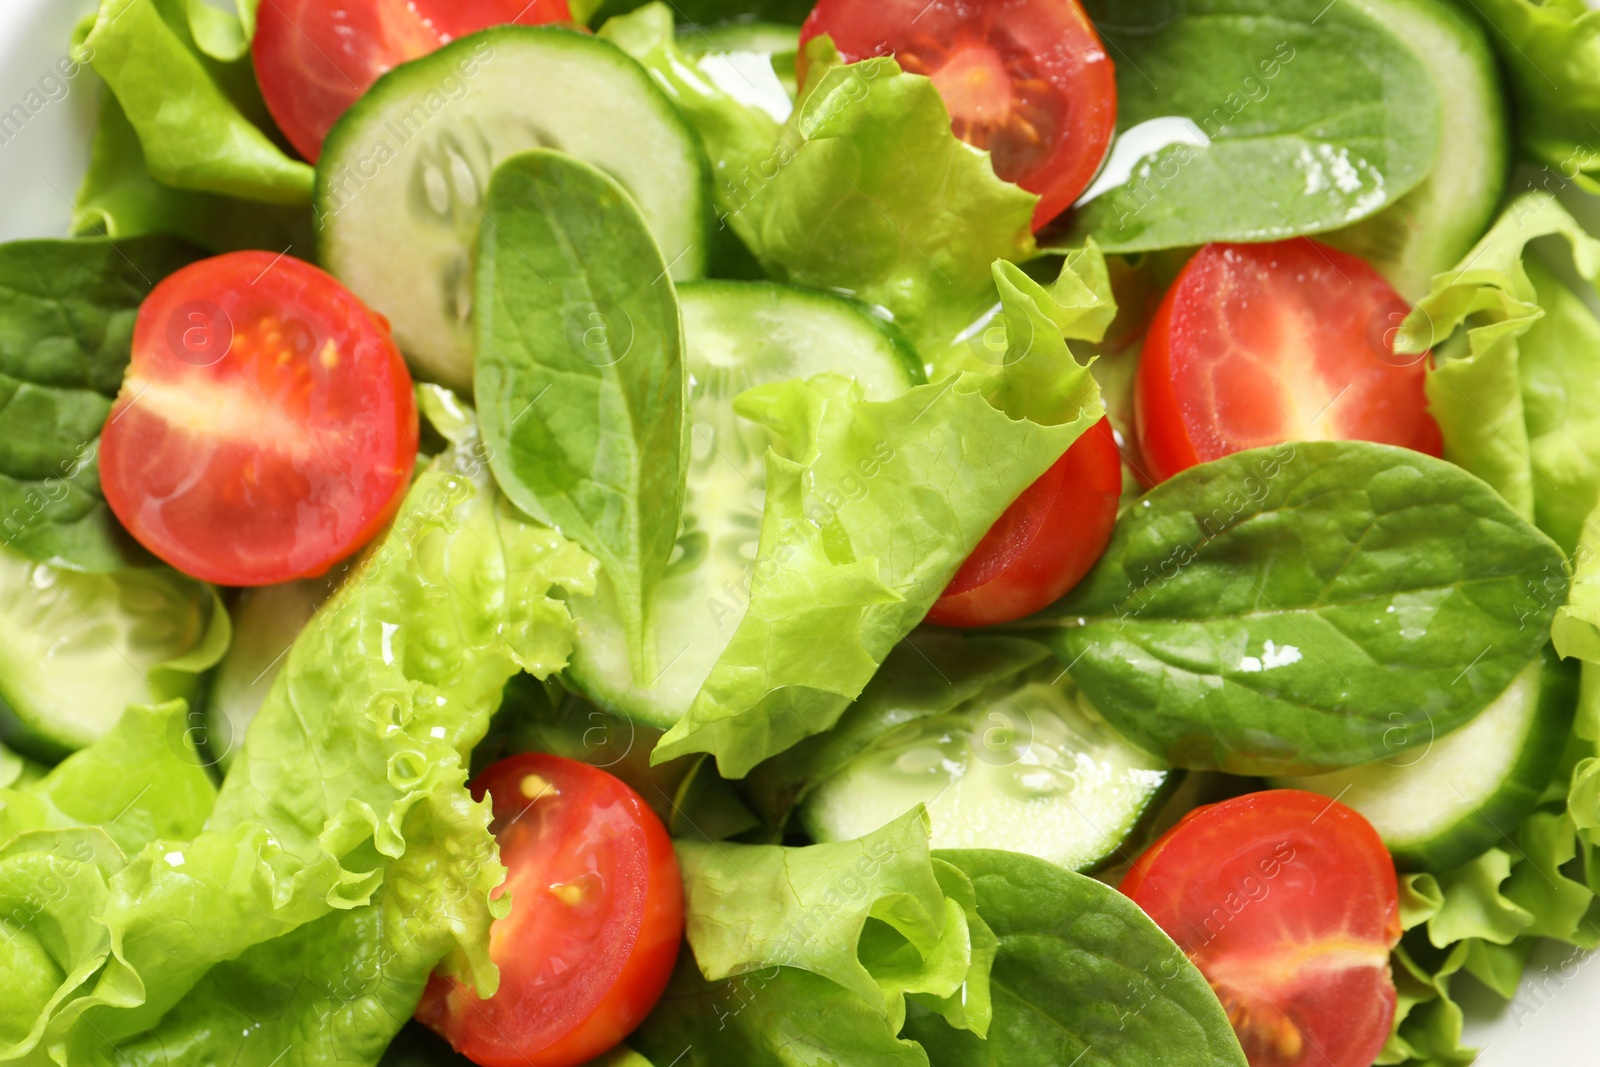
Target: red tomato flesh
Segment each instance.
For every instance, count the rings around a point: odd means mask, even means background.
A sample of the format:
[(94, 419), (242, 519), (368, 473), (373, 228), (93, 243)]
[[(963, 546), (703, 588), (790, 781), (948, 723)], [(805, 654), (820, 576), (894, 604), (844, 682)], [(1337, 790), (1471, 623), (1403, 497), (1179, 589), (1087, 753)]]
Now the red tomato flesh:
[[(1116, 124), (1116, 92), (1113, 66), (1095, 29), (1077, 0), (1001, 0), (991, 3), (945, 0), (820, 0), (802, 27), (801, 44), (817, 35), (830, 35), (846, 63), (892, 53), (904, 70), (932, 78), (950, 114), (954, 133), (964, 141), (991, 152), (996, 175), (1041, 196), (1033, 221), (1035, 231), (1070, 206), (1089, 184), (1104, 159)], [(804, 50), (799, 75), (804, 78)]]
[(1079, 582), (1103, 553), (1115, 525), (1122, 486), (1121, 459), (1109, 418), (1103, 418), (1080, 437), (1060, 459), (1018, 497), (986, 533), (925, 618), (933, 624), (955, 627), (988, 626), (1025, 617), (1054, 602)]
[(266, 106), (289, 141), (309, 161), (316, 162), (326, 133), (350, 105), (385, 72), (401, 63), (427, 54), (456, 38), (499, 24), (537, 25), (571, 20), (566, 0), (368, 0), (265, 0), (259, 8), (251, 55)]
[(1140, 857), (1120, 887), (1186, 952), (1220, 997), (1252, 1067), (1369, 1067), (1388, 1038), (1397, 1000), (1388, 958), (1401, 933), (1394, 864), (1374, 828), (1355, 810), (1322, 796), (1296, 790), (1269, 790), (1193, 810)]
[(435, 973), (425, 992), (416, 1017), (448, 1040), (456, 1050), (483, 1067), (576, 1067), (615, 1046), (644, 1019), (661, 995), (673, 969), (683, 931), (682, 882), (671, 842), (660, 820), (631, 788), (605, 771), (562, 757), (528, 752), (492, 764), (471, 785), (474, 798), (490, 797), (493, 813), (492, 829), (509, 873), (501, 891), (512, 894), (512, 909), (491, 929), (490, 956), (500, 969), (500, 989), (485, 1001), (453, 977)]
[(396, 511), (414, 470), (419, 428), (410, 375), (383, 321), (333, 278), (301, 260), (264, 252), (237, 252), (193, 263), (160, 282), (143, 303), (135, 323), (130, 366), (101, 436), (100, 471), (104, 496), (121, 523), (152, 553), (187, 574), (223, 585), (260, 585), (319, 575), (373, 538)]
[(1139, 444), (1150, 477), (1159, 482), (1186, 468), (1250, 448), (1303, 440), (1367, 440), (1440, 455), (1443, 440), (1428, 410), (1423, 384), (1429, 357), (1394, 354), (1394, 333), (1410, 308), (1373, 268), (1357, 257), (1304, 238), (1265, 244), (1209, 244), (1193, 257), (1166, 294), (1149, 329), (1137, 373), (1135, 399)]

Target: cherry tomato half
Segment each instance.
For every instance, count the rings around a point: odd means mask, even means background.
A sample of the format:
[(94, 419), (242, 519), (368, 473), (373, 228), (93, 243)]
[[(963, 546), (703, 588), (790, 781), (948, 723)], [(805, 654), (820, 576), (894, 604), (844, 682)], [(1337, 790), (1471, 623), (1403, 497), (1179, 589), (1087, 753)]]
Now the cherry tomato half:
[(491, 797), (494, 833), (509, 874), (501, 891), (512, 893), (512, 910), (490, 930), (490, 956), (500, 969), (500, 989), (486, 1001), (452, 977), (433, 975), (416, 1015), (480, 1067), (575, 1067), (617, 1045), (642, 1021), (662, 994), (675, 962), (683, 931), (683, 885), (671, 842), (660, 820), (631, 788), (601, 769), (554, 755), (528, 752), (493, 763), (471, 785), (475, 798)]
[(1322, 796), (1296, 790), (1269, 790), (1195, 809), (1140, 857), (1120, 887), (1186, 952), (1220, 997), (1252, 1067), (1369, 1067), (1388, 1038), (1397, 1000), (1388, 958), (1401, 933), (1394, 864), (1374, 828), (1355, 810)]
[(251, 56), (266, 106), (289, 141), (306, 159), (315, 162), (327, 132), (348, 107), (385, 72), (403, 62), (423, 56), (458, 37), (499, 24), (536, 25), (570, 20), (568, 0), (379, 0), (264, 0), (258, 11)]
[(259, 585), (318, 575), (371, 540), (392, 516), (412, 478), (418, 446), (418, 425), (412, 380), (384, 322), (332, 277), (302, 261), (265, 252), (236, 252), (191, 264), (161, 281), (142, 304), (135, 323), (130, 367), (103, 430), (99, 458), (103, 493), (120, 522), (152, 553), (191, 576), (225, 585)]
[(1149, 476), (1159, 482), (1186, 468), (1250, 448), (1300, 440), (1364, 440), (1403, 446), (1438, 456), (1443, 448), (1438, 425), (1428, 413), (1423, 381), (1429, 357), (1394, 354), (1394, 334), (1410, 308), (1374, 269), (1357, 257), (1304, 238), (1265, 244), (1209, 244), (1193, 257), (1166, 294), (1148, 332), (1137, 373), (1135, 399), (1139, 444)]
[(1103, 418), (1075, 441), (1066, 453), (1012, 503), (976, 546), (928, 614), (928, 622), (953, 627), (987, 626), (1022, 618), (1056, 601), (1083, 578), (1104, 550), (1115, 526), (1122, 485), (1121, 459), (1109, 419)]
[(997, 175), (1041, 196), (1033, 221), (1035, 231), (1071, 205), (1089, 184), (1105, 157), (1116, 124), (1116, 91), (1113, 67), (1095, 28), (1077, 0), (999, 0), (987, 3), (951, 0), (820, 0), (802, 27), (801, 44), (817, 35), (829, 35), (846, 63), (892, 53), (904, 70), (932, 78), (950, 114), (955, 134), (964, 141), (990, 151)]

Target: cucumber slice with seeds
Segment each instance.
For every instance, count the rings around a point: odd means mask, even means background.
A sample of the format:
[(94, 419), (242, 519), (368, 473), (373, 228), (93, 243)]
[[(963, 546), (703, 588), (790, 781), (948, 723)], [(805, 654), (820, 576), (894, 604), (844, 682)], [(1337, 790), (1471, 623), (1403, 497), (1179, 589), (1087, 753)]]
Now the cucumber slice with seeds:
[(1518, 675), (1501, 696), (1466, 726), (1434, 740), (1421, 754), (1400, 753), (1391, 761), (1368, 764), (1322, 775), (1272, 779), (1274, 784), (1333, 796), (1363, 814), (1375, 827), (1402, 869), (1439, 871), (1454, 868), (1502, 840), (1532, 812), (1558, 768), (1570, 731), (1577, 699), (1575, 664), (1562, 664), (1549, 648)]
[(659, 675), (652, 679), (635, 678), (608, 583), (602, 578), (596, 596), (571, 602), (578, 633), (568, 677), (591, 699), (607, 709), (665, 729), (682, 717), (738, 625), (746, 603), (762, 518), (767, 431), (733, 413), (732, 398), (755, 385), (829, 372), (855, 378), (871, 399), (887, 399), (923, 380), (916, 354), (900, 332), (852, 300), (774, 283), (713, 281), (683, 284), (678, 290), (686, 340), (685, 354), (691, 377), (691, 455), (682, 529), (672, 561), (655, 593), (653, 631)]
[(195, 696), (200, 673), (219, 661), (229, 642), (228, 617), (211, 587), (163, 567), (98, 574), (74, 572), (32, 562), (8, 549), (0, 549), (0, 741), (24, 754), (52, 762), (96, 740), (115, 726), (128, 706)]
[(321, 263), (369, 305), (389, 319), (397, 342), (419, 375), (470, 392), (472, 380), (471, 300), (473, 247), (482, 215), (479, 201), (495, 165), (514, 154), (541, 146), (569, 153), (607, 172), (634, 197), (677, 281), (701, 276), (711, 244), (710, 167), (698, 138), (639, 63), (605, 40), (564, 28), (503, 26), (468, 36), (387, 73), (341, 117), (326, 139), (318, 166), (315, 206)]
[(802, 804), (798, 816), (809, 833), (820, 842), (855, 839), (876, 830), (919, 803), (928, 807), (934, 848), (989, 848), (1027, 853), (1073, 870), (1087, 870), (1118, 857), (1127, 839), (1135, 835), (1175, 777), (1166, 764), (1125, 741), (1065, 682), (1053, 685), (1048, 679), (1060, 670), (1052, 665), (1042, 674), (1032, 672), (1007, 694), (986, 694), (955, 711), (911, 722), (880, 738), (853, 762), (818, 785)]

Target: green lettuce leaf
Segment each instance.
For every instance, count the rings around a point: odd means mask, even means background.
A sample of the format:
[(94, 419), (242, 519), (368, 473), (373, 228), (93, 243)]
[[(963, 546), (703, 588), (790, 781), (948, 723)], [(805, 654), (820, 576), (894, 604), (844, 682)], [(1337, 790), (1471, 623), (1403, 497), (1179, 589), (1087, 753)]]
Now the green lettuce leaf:
[(0, 1028), (0, 1062), (10, 1062), (36, 1048), (54, 1009), (69, 1000), (106, 961), (112, 942), (99, 917), (109, 905), (114, 875), (125, 866), (126, 856), (159, 839), (188, 838), (199, 832), (211, 810), (217, 793), (187, 730), (187, 708), (181, 700), (157, 707), (130, 707), (115, 730), (37, 778), (0, 791), (0, 914), (6, 922), (6, 940), (0, 947)]
[(1574, 549), (1582, 523), (1600, 498), (1600, 321), (1550, 268), (1528, 251), (1530, 241), (1556, 235), (1568, 242), (1579, 275), (1600, 286), (1600, 242), (1590, 237), (1552, 195), (1538, 191), (1517, 199), (1458, 267), (1435, 277), (1431, 291), (1409, 315), (1396, 339), (1396, 351), (1419, 353), (1434, 347), (1436, 360), (1426, 384), (1431, 409), (1444, 434), (1445, 457), (1488, 481), (1524, 517), (1533, 519), (1567, 551)]
[(89, 62), (108, 85), (137, 134), (152, 178), (167, 185), (279, 204), (309, 204), (314, 172), (308, 164), (291, 158), (262, 130), (263, 115), (245, 48), (248, 38), (241, 24), (234, 33), (224, 12), (205, 13), (197, 0), (103, 0), (93, 22), (74, 47), (74, 58)]
[(1516, 128), (1524, 154), (1592, 193), (1600, 193), (1600, 154), (1596, 148), (1595, 122), (1600, 122), (1600, 18), (1583, 0), (1471, 0), (1470, 9), (1490, 26), (1490, 36), (1508, 73), (1516, 106)]
[(658, 1063), (780, 1065), (787, 1067), (825, 1063), (894, 1067), (926, 1067), (929, 1059), (918, 1044), (898, 1037), (909, 1003), (961, 1033), (985, 1033), (991, 1013), (988, 976), (999, 944), (978, 912), (978, 898), (970, 880), (957, 867), (929, 856), (926, 814), (919, 808), (859, 841), (796, 847), (677, 842), (686, 888), (686, 932), (693, 954), (684, 953), (664, 998), (631, 1041)]
[(27, 789), (51, 809), (51, 826), (100, 826), (125, 854), (133, 855), (153, 840), (186, 840), (199, 834), (215, 803), (216, 789), (194, 744), (187, 704), (180, 700), (153, 707), (131, 706), (114, 729), (92, 745), (68, 757)]
[(630, 1038), (654, 1063), (685, 1067), (811, 1067), (844, 1063), (854, 1067), (929, 1067), (929, 1056), (916, 1041), (898, 1038), (885, 1024), (883, 1017), (857, 995), (815, 974), (797, 969), (774, 967), (716, 982), (705, 980), (686, 953), (681, 955), (673, 979), (653, 1012)]
[(1062, 328), (1093, 336), (1109, 321), (1104, 262), (1093, 247), (1063, 267), (1061, 280), (1048, 291), (1006, 261), (994, 264), (1009, 345), (999, 367), (957, 373), (884, 402), (865, 402), (856, 383), (831, 375), (758, 387), (735, 400), (735, 410), (769, 428), (780, 447), (768, 451), (765, 508), (748, 609), (684, 718), (665, 735), (652, 757), (658, 761), (697, 751), (713, 753), (724, 776), (741, 777), (762, 760), (833, 724), (893, 648), (923, 617), (977, 542), (1010, 503), (1104, 414), (1094, 378), (1068, 351)]
[(611, 18), (601, 28), (600, 35), (618, 45), (639, 61), (670, 97), (702, 140), (713, 168), (713, 193), (721, 225), (730, 228), (748, 247), (756, 247), (755, 215), (741, 210), (766, 179), (762, 175), (792, 155), (792, 148), (778, 146), (785, 129), (782, 121), (762, 109), (740, 100), (706, 74), (697, 61), (680, 49), (674, 27), (673, 10), (664, 3), (652, 1), (629, 14)]
[(996, 177), (987, 154), (955, 138), (942, 100), (928, 79), (905, 73), (888, 57), (844, 66), (826, 37), (806, 44), (810, 75), (798, 106), (788, 111), (778, 83), (758, 86), (747, 76), (715, 76), (705, 57), (693, 58), (678, 44), (669, 7), (656, 2), (607, 22), (600, 32), (639, 60), (674, 101), (703, 140), (714, 171), (713, 192), (720, 221), (773, 277), (854, 294), (889, 311), (940, 373), (966, 354), (970, 324), (993, 315), (997, 297), (986, 265), (995, 259), (1026, 260), (1035, 250), (1029, 222), (1038, 197)]
[(76, 196), (72, 232), (80, 236), (102, 235), (120, 239), (149, 234), (174, 234), (217, 253), (245, 249), (261, 249), (296, 254), (307, 260), (315, 259), (312, 214), (306, 205), (280, 205), (165, 185), (150, 176), (138, 135), (113, 93), (104, 90), (91, 144), (89, 164)]
[(506, 905), (488, 897), (503, 875), (485, 807), (466, 792), (468, 755), (485, 730), (506, 680), (520, 669), (544, 676), (562, 667), (570, 648), (570, 621), (554, 587), (572, 594), (593, 590), (594, 561), (552, 531), (521, 522), (494, 494), (481, 463), (469, 455), (446, 456), (415, 483), (390, 531), (297, 641), (257, 717), (201, 832), (189, 840), (152, 842), (108, 878), (106, 900), (95, 909), (106, 949), (98, 964), (45, 1023), (39, 1041), (73, 1064), (268, 1062), (291, 1064), (374, 1062), (412, 1009), (438, 961), (492, 993), (498, 976), (487, 958), (487, 927)]
[(1586, 523), (1574, 557), (1574, 573), (1568, 601), (1558, 609), (1552, 622), (1551, 639), (1558, 653), (1565, 658), (1576, 657), (1592, 664), (1600, 664), (1600, 510), (1596, 510)]
[(941, 357), (976, 318), (992, 309), (995, 299), (988, 265), (995, 259), (1024, 260), (1036, 250), (1029, 225), (1038, 197), (996, 177), (988, 155), (954, 137), (943, 101), (928, 78), (904, 73), (890, 57), (841, 66), (827, 38), (815, 38), (805, 46), (810, 65), (806, 87), (777, 147), (755, 163), (756, 181), (745, 180), (729, 216), (769, 274), (781, 280), (844, 291), (888, 309), (938, 372)]
[(685, 885), (686, 936), (702, 973), (710, 982), (774, 967), (796, 968), (824, 977), (859, 997), (887, 1020), (889, 1033), (897, 1033), (904, 1021), (906, 994), (923, 994), (940, 1003), (966, 988), (964, 1024), (981, 1036), (989, 1023), (982, 979), (993, 956), (986, 930), (974, 930), (961, 898), (947, 895), (930, 859), (928, 815), (920, 807), (862, 839), (803, 847), (678, 842), (677, 848)]
[(1405, 1064), (1409, 1067), (1451, 1067), (1472, 1062), (1477, 1051), (1462, 1045), (1463, 1011), (1453, 998), (1454, 976), (1464, 971), (1508, 1001), (1516, 995), (1528, 958), (1539, 938), (1550, 938), (1588, 952), (1600, 944), (1600, 911), (1594, 896), (1600, 885), (1600, 867), (1595, 846), (1600, 832), (1600, 763), (1592, 741), (1574, 741), (1567, 756), (1571, 771), (1553, 783), (1537, 811), (1508, 834), (1503, 844), (1448, 872), (1401, 877), (1401, 917), (1407, 931), (1394, 956), (1394, 972), (1399, 995), (1394, 1030), (1378, 1061), (1379, 1065)]

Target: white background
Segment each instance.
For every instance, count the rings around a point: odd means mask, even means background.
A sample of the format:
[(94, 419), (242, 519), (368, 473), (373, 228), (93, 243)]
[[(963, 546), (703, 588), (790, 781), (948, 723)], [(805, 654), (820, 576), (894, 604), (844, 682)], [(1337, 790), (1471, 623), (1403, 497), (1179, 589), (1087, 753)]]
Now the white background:
[[(1479, 1067), (1523, 1067), (1541, 1062), (1559, 1066), (1600, 1060), (1600, 970), (1588, 956), (1551, 942), (1538, 948), (1517, 999), (1508, 1005), (1466, 977), (1457, 980), (1458, 992), (1469, 1010), (1469, 1039), (1484, 1048)], [(0, 241), (24, 237), (66, 235), (71, 215), (71, 202), (86, 164), (99, 84), (87, 69), (70, 83), (65, 98), (48, 102), (18, 135), (0, 146)], [(67, 52), (72, 25), (95, 6), (92, 0), (0, 0), (0, 115), (19, 103)], [(1591, 207), (1585, 220), (1592, 230), (1600, 220), (1600, 207)]]

